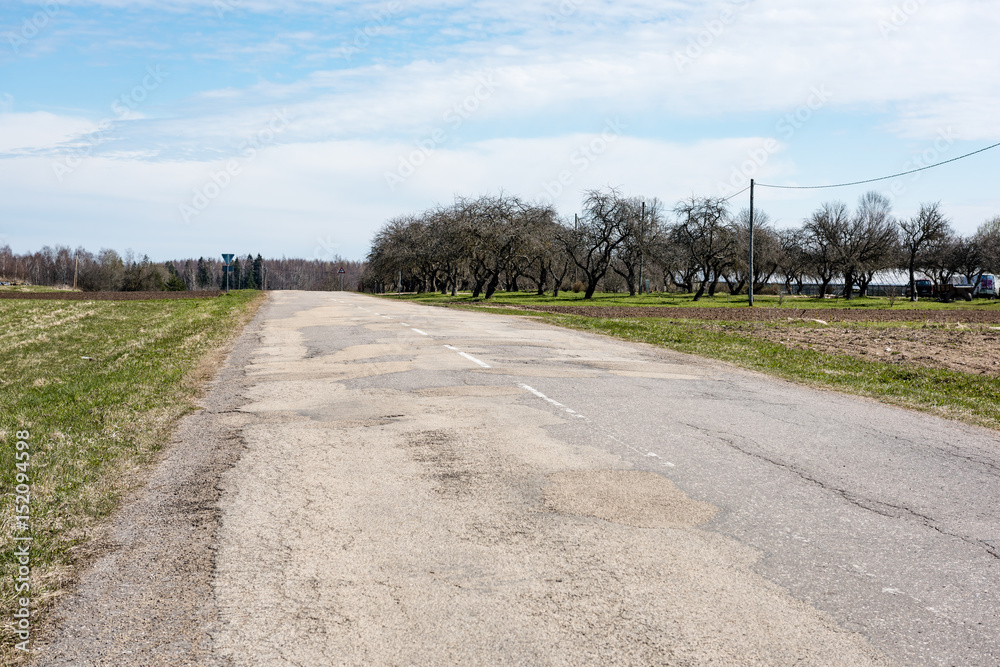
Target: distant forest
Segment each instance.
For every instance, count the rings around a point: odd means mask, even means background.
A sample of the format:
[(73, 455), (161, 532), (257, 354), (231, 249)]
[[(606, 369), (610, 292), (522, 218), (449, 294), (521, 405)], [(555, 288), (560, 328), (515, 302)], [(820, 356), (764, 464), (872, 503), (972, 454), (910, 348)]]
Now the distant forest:
[[(151, 261), (148, 256), (138, 257), (130, 250), (121, 255), (113, 249), (103, 249), (95, 254), (81, 247), (74, 250), (66, 246), (45, 247), (34, 253), (16, 254), (7, 245), (0, 248), (0, 282), (57, 287), (76, 287), (85, 291), (111, 291), (208, 290), (225, 289), (226, 282), (221, 258), (185, 258), (160, 263)], [(344, 290), (360, 291), (364, 263), (336, 258), (328, 261), (288, 258), (264, 259), (260, 253), (234, 259), (232, 271), (229, 276), (229, 289), (307, 290), (322, 291)], [(342, 267), (345, 272), (342, 280), (339, 271)]]

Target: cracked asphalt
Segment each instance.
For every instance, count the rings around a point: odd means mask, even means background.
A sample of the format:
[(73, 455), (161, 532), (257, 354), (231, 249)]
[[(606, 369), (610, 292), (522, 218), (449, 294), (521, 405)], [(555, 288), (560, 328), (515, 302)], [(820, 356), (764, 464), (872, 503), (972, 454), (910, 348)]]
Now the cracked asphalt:
[(275, 292), (236, 347), (200, 411), (184, 420), (146, 489), (115, 517), (108, 550), (58, 608), (58, 625), (37, 648), (36, 665), (649, 664), (983, 665), (1000, 663), (1000, 444), (997, 434), (861, 399), (809, 389), (681, 354), (554, 327), (526, 318), (432, 308), (353, 294)]

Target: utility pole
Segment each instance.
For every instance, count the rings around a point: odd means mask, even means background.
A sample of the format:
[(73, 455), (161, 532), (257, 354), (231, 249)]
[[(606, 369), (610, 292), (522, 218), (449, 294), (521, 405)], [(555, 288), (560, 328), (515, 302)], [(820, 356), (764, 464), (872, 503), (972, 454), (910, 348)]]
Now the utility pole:
[(748, 280), (749, 284), (748, 296), (749, 294), (749, 306), (754, 307), (754, 235), (754, 179), (750, 179), (750, 186), (749, 245)]

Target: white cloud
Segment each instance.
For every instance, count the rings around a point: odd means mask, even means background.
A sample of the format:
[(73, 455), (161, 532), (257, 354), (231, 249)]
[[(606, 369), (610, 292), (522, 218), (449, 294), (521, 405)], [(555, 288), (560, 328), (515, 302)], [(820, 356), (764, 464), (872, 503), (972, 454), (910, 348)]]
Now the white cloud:
[(30, 113), (0, 113), (0, 153), (53, 148), (97, 129), (97, 125), (89, 120), (65, 116), (60, 116), (46, 112), (34, 112)]

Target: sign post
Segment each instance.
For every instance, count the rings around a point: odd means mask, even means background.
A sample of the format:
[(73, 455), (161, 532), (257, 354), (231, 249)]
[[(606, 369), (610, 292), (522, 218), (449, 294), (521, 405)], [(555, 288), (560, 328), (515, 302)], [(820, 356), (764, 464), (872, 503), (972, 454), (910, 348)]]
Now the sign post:
[(340, 291), (344, 291), (343, 283), (344, 279), (345, 269), (341, 266), (338, 272), (338, 273), (340, 277)]
[(224, 253), (222, 255), (224, 262), (223, 266), (223, 270), (225, 275), (225, 291), (228, 295), (229, 287), (229, 275), (232, 271), (232, 261), (235, 254), (231, 254)]

